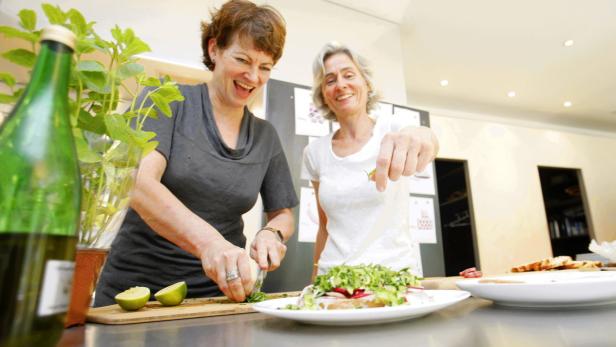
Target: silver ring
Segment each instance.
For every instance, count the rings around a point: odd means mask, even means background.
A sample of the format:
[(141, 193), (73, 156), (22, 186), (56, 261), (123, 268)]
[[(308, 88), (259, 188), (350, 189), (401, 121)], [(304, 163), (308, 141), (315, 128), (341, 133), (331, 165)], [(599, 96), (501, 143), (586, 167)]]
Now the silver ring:
[(227, 282), (232, 281), (239, 278), (240, 277), (239, 274), (238, 270), (234, 270), (226, 272), (226, 280)]

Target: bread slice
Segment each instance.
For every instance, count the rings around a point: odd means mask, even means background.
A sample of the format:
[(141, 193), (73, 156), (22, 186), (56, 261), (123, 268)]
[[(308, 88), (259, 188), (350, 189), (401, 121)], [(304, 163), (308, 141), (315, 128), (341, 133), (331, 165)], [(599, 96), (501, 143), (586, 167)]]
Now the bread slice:
[(604, 264), (600, 261), (572, 261), (565, 264), (561, 267), (558, 268), (561, 269), (584, 269), (597, 268), (601, 268)]
[(568, 263), (572, 261), (572, 258), (568, 256), (557, 256), (559, 257), (548, 258), (514, 267), (511, 270), (511, 272), (519, 272), (542, 271), (551, 270), (563, 266)]

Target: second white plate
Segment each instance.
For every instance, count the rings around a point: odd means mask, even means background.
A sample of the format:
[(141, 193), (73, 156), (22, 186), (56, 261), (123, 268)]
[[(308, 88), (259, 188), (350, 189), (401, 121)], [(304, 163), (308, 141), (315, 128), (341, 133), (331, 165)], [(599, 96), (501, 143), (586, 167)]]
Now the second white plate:
[[(464, 280), (456, 282), (457, 287), (470, 292), (474, 296), (491, 300), (500, 305), (533, 308), (546, 308), (579, 307), (616, 304), (616, 272), (554, 271), (555, 272), (531, 273), (512, 276), (490, 277), (480, 279)], [(486, 279), (501, 281), (518, 281), (522, 283), (480, 283)]]

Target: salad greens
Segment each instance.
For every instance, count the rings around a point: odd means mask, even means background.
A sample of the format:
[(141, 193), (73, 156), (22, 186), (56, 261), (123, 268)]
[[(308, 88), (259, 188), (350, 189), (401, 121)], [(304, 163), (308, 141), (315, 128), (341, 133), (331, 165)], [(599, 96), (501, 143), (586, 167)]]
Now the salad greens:
[(359, 265), (355, 266), (341, 265), (331, 268), (326, 274), (317, 276), (313, 285), (306, 288), (302, 293), (299, 305), (291, 305), (286, 309), (319, 309), (315, 300), (329, 292), (337, 292), (348, 298), (359, 298), (372, 295), (371, 301), (387, 306), (396, 306), (405, 303), (407, 290), (410, 287), (420, 287), (420, 278), (414, 275), (406, 268), (399, 271), (395, 271), (381, 265)]
[(246, 302), (250, 303), (254, 303), (263, 301), (267, 299), (267, 297), (265, 293), (260, 291), (258, 291), (251, 294), (247, 297)]

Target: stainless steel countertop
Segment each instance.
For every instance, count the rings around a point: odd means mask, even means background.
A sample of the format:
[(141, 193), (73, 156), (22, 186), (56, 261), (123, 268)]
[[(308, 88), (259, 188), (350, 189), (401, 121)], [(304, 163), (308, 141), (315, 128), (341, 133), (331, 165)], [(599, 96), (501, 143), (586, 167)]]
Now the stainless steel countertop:
[(322, 347), (345, 347), (425, 346), (436, 347), (441, 346), (476, 347), (489, 346), (526, 347), (585, 346), (616, 346), (616, 305), (585, 309), (527, 310), (499, 307), (486, 300), (471, 298), (455, 305), (420, 318), (387, 324), (347, 327), (339, 327), (308, 325), (271, 317), (256, 313), (127, 325), (109, 325), (91, 324), (66, 330), (58, 347), (76, 347), (80, 346), (97, 347), (128, 346), (132, 347), (185, 346), (230, 346), (297, 347), (301, 346)]

